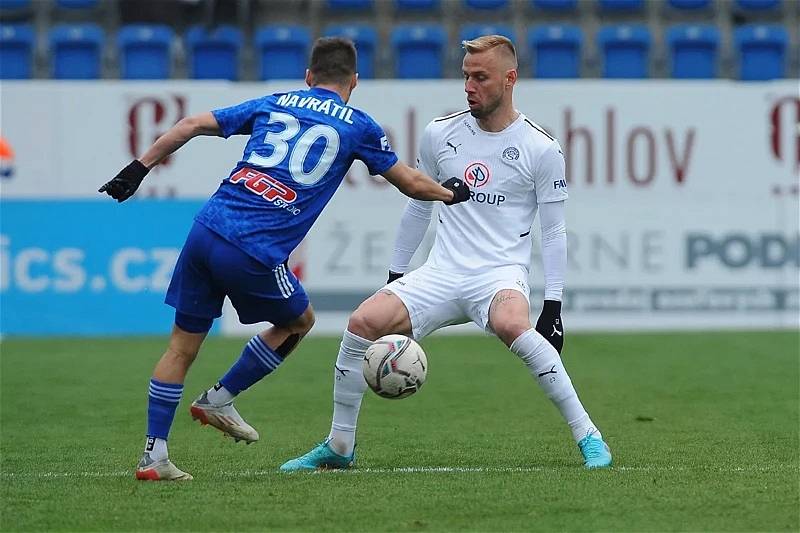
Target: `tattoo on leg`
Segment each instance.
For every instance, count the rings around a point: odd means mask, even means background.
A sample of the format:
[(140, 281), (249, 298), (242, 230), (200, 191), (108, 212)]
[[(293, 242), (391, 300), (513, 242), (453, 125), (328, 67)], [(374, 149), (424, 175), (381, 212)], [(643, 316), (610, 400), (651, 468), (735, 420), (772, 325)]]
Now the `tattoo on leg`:
[(496, 296), (491, 306), (495, 308), (501, 304), (516, 298), (516, 295), (512, 292), (507, 292), (505, 293), (501, 293)]
[(385, 289), (381, 289), (377, 292), (380, 294), (392, 295), (394, 294), (391, 290)]

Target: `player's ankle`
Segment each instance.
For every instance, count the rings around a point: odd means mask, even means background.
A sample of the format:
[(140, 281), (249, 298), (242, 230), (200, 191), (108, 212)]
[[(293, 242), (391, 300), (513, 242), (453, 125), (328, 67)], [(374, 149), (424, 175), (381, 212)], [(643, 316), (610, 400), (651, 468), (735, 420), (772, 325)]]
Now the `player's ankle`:
[(236, 397), (229, 392), (226, 388), (219, 383), (217, 383), (207, 391), (207, 398), (210, 404), (216, 407), (218, 407), (230, 402)]
[(354, 440), (347, 438), (343, 438), (337, 435), (332, 435), (329, 440), (328, 445), (334, 452), (342, 456), (347, 457), (353, 453), (354, 445)]
[(153, 461), (160, 461), (168, 458), (168, 451), (166, 439), (157, 438), (148, 436), (146, 440), (144, 452), (148, 454)]

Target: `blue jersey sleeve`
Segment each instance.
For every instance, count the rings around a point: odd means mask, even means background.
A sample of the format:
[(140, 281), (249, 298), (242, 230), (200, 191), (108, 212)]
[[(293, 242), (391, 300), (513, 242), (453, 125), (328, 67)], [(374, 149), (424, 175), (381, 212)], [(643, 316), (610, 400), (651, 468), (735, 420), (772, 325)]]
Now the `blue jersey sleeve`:
[(356, 150), (356, 158), (365, 163), (371, 175), (381, 174), (397, 163), (398, 158), (391, 148), (385, 133), (379, 125), (372, 118), (367, 117), (368, 124), (364, 131), (359, 145)]
[(234, 106), (213, 110), (212, 113), (217, 121), (221, 129), (223, 138), (227, 138), (233, 135), (248, 135), (252, 134), (253, 123), (259, 109), (264, 98), (259, 98), (244, 102)]

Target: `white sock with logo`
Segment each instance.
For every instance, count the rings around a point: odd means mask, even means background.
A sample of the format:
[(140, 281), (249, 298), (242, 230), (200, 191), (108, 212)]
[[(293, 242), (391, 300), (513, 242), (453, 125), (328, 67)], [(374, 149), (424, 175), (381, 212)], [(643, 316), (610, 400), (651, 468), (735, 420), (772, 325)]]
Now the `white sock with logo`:
[(149, 454), (151, 459), (155, 461), (159, 461), (168, 458), (168, 454), (167, 441), (164, 439), (152, 437), (146, 437), (145, 452)]
[(511, 345), (510, 349), (521, 358), (548, 397), (559, 410), (571, 429), (574, 439), (578, 442), (590, 433), (601, 439), (601, 434), (592, 421), (580, 401), (556, 349), (532, 327), (519, 336)]
[(331, 448), (341, 455), (348, 456), (354, 451), (357, 421), (361, 403), (367, 385), (363, 375), (362, 365), (366, 350), (373, 342), (345, 330), (334, 370), (334, 406), (332, 424), (329, 435)]

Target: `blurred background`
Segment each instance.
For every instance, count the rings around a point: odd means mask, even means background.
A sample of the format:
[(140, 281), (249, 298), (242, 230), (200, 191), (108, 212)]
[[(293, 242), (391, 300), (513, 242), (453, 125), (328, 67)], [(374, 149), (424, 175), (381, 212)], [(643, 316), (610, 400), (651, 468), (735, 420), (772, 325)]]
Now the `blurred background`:
[(460, 40), (497, 32), (517, 42), (522, 76), (541, 78), (725, 78), (755, 80), (797, 77), (800, 4), (795, 0), (207, 0), (0, 0), (3, 78), (96, 79), (202, 79), (263, 80), (301, 77), (311, 41), (321, 35), (343, 34), (352, 38), (360, 48), (360, 78), (459, 78)]
[[(352, 37), (359, 51), (360, 83), (350, 102), (381, 122), (400, 158), (413, 164), (422, 130), (432, 118), (464, 108), (460, 40), (496, 32), (516, 41), (521, 78), (515, 89), (515, 106), (558, 138), (565, 152), (570, 193), (568, 220), (570, 263), (563, 311), (568, 330), (794, 329), (799, 325), (798, 171), (800, 167), (799, 1), (785, 0), (0, 0), (0, 333), (4, 335), (115, 335), (168, 333), (173, 315), (162, 299), (191, 218), (240, 157), (245, 139), (195, 139), (151, 173), (134, 199), (118, 206), (96, 189), (182, 117), (301, 86), (311, 43), (322, 34)], [(302, 280), (319, 315), (315, 333), (340, 333), (349, 311), (383, 284), (404, 197), (356, 162), (326, 212), (292, 257), (292, 268)], [(538, 314), (542, 283), (538, 262), (538, 223), (534, 223), (533, 313)], [(232, 335), (247, 334), (230, 308), (213, 331)], [(419, 265), (431, 243), (432, 233), (414, 260)]]

